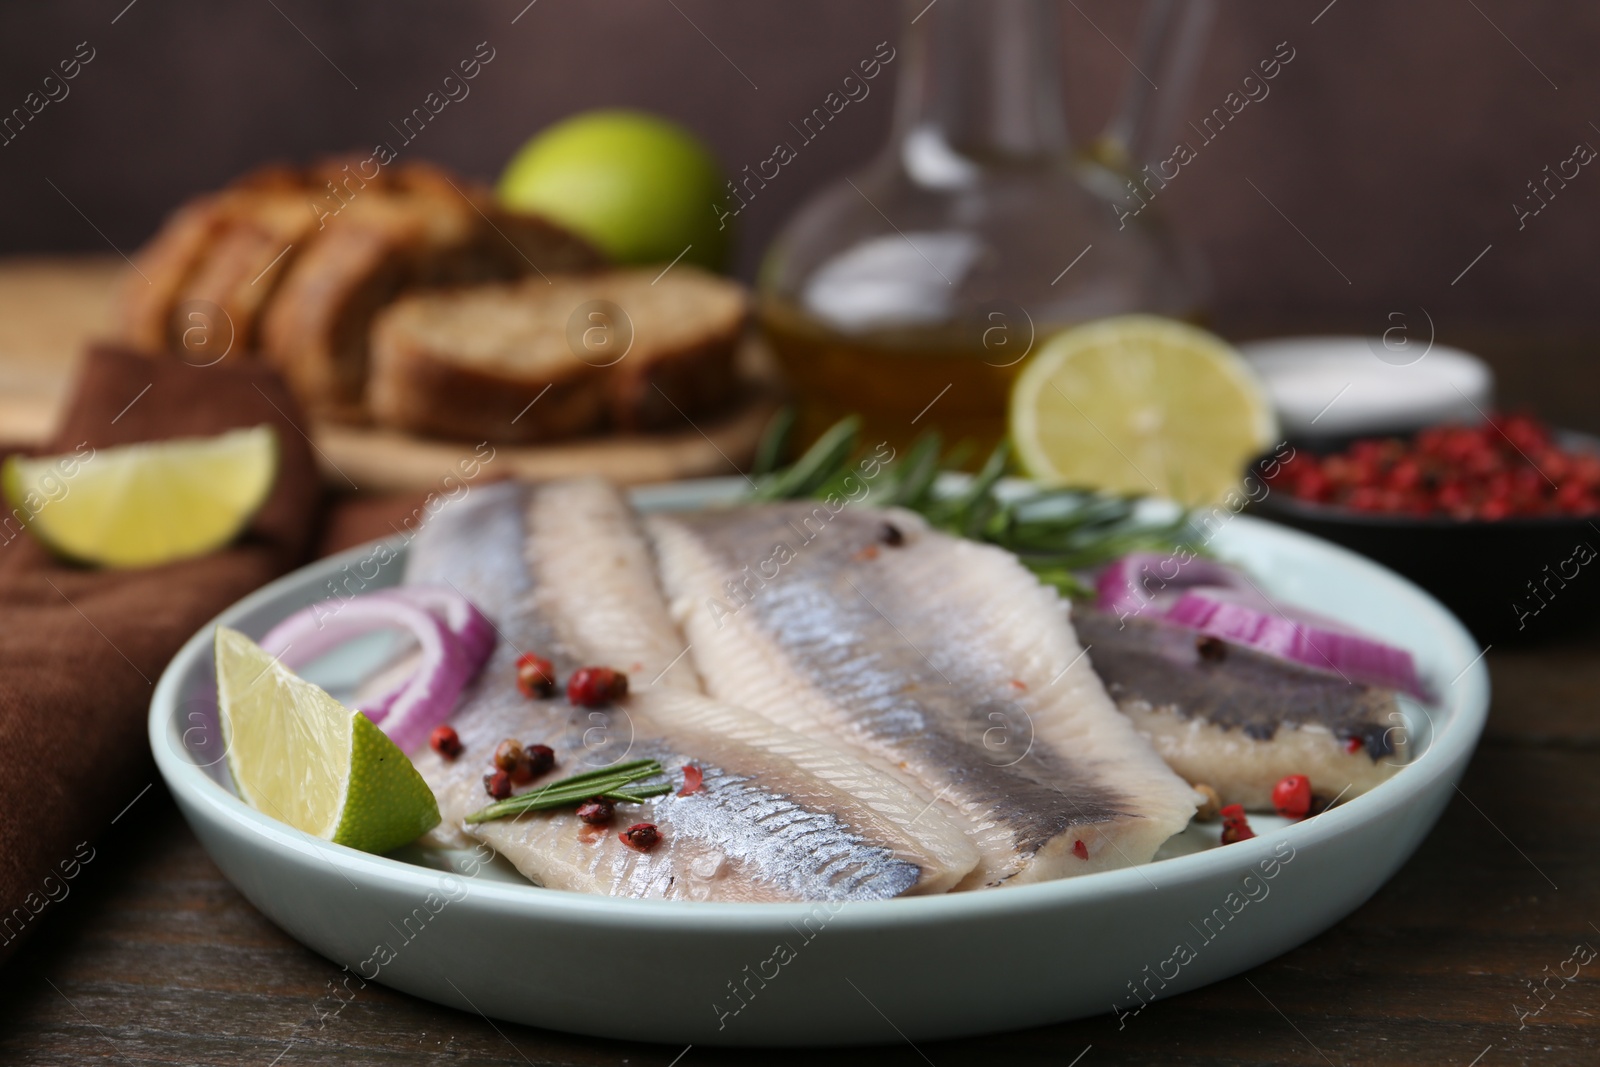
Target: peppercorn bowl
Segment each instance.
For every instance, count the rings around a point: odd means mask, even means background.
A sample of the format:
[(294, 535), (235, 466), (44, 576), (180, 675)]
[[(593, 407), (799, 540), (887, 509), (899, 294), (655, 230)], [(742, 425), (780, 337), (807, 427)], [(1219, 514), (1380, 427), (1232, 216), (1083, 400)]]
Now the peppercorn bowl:
[[(541, 889), (526, 882), (487, 850), (408, 847), (380, 857), (312, 838), (246, 805), (232, 790), (217, 721), (211, 645), (217, 624), (258, 635), (326, 593), (330, 579), (381, 558), (369, 588), (399, 583), (407, 553), (401, 539), (351, 550), (293, 573), (240, 601), (190, 640), (163, 674), (152, 701), (148, 732), (161, 774), (203, 845), (233, 884), (274, 923), (345, 969), (336, 979), (353, 991), (374, 981), (456, 1008), (536, 1026), (621, 1039), (720, 1045), (822, 1045), (918, 1041), (999, 1031), (1114, 1011), (1125, 1026), (1147, 1002), (1232, 976), (1299, 945), (1358, 907), (1409, 857), (1447, 804), (1484, 726), (1489, 680), (1475, 641), (1439, 603), (1410, 583), (1353, 553), (1280, 526), (1241, 516), (1218, 530), (1212, 545), (1221, 556), (1247, 564), (1266, 590), (1409, 648), (1440, 697), (1431, 707), (1402, 698), (1401, 723), (1414, 759), (1372, 790), (1302, 822), (1254, 815), (1257, 837), (1221, 846), (1216, 824), (1192, 824), (1148, 864), (1057, 881), (974, 892), (843, 904), (737, 904), (613, 898)], [(723, 480), (652, 488), (633, 494), (641, 508), (690, 508), (737, 495), (743, 482)], [(319, 663), (313, 679), (337, 695), (350, 691), (379, 657), (355, 648)], [(596, 991), (627, 989), (627, 1005)]]
[[(1480, 642), (1497, 644), (1546, 640), (1594, 622), (1600, 615), (1600, 567), (1591, 565), (1600, 551), (1600, 515), (1551, 513), (1488, 518), (1475, 515), (1407, 514), (1368, 510), (1304, 499), (1280, 479), (1262, 477), (1262, 493), (1249, 506), (1252, 513), (1344, 546), (1368, 557), (1418, 583), (1459, 617)], [(1559, 430), (1552, 435), (1567, 452), (1600, 458), (1600, 438)], [(1259, 476), (1274, 465), (1270, 459), (1255, 466)], [(1310, 450), (1309, 456), (1326, 459), (1331, 449)]]

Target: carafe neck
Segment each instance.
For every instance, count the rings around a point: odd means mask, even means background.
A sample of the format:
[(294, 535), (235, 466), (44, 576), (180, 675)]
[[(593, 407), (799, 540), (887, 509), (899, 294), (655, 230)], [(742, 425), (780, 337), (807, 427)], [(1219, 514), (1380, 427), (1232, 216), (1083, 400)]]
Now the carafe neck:
[(948, 152), (975, 163), (1009, 165), (1052, 162), (1069, 154), (1069, 144), (1062, 105), (1058, 0), (909, 0), (906, 7), (905, 62), (899, 77), (894, 139), (908, 155)]

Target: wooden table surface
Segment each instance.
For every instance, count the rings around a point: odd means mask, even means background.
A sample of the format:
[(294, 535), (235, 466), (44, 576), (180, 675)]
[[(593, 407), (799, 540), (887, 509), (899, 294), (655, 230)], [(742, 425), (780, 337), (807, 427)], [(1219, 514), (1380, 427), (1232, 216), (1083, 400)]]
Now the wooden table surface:
[[(198, 845), (157, 780), (98, 845), (99, 853), (0, 976), (0, 1062), (11, 1064), (370, 1064), (416, 1063), (701, 1065), (746, 1063), (934, 1065), (1035, 1063), (1087, 1067), (1108, 1063), (1330, 1065), (1391, 1063), (1494, 1067), (1510, 1064), (1600, 1064), (1600, 959), (1571, 976), (1575, 948), (1600, 945), (1600, 631), (1528, 648), (1488, 652), (1494, 695), (1488, 730), (1454, 800), (1414, 858), (1366, 904), (1322, 936), (1244, 975), (1156, 1004), (1122, 1028), (1111, 1016), (985, 1038), (909, 1046), (886, 1024), (882, 1048), (785, 1052), (655, 1046), (595, 1040), (493, 1022), (369, 984), (334, 1017), (318, 1018), (338, 969), (270, 924), (226, 882)], [(1581, 346), (1549, 347), (1535, 360), (1526, 346), (1483, 342), (1501, 375), (1503, 397), (1533, 404), (1557, 422), (1596, 430), (1600, 375)], [(1005, 981), (1005, 974), (973, 975), (952, 959), (951, 981)]]

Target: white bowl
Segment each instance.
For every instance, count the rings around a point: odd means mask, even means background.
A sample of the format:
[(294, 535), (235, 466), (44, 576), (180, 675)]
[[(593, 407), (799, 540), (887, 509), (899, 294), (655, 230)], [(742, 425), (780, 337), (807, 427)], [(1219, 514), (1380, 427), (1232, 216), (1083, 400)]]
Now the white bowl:
[[(1329, 543), (1248, 517), (1232, 517), (1211, 542), (1223, 557), (1247, 562), (1267, 591), (1406, 646), (1443, 695), (1437, 707), (1407, 706), (1407, 727), (1418, 758), (1379, 787), (1303, 823), (1255, 816), (1256, 839), (1218, 848), (1215, 827), (1193, 826), (1146, 866), (986, 892), (835, 905), (694, 903), (607, 898), (534, 888), (496, 859), (416, 848), (378, 857), (314, 839), (245, 805), (230, 789), (215, 719), (212, 631), (219, 622), (258, 636), (287, 614), (329, 594), (325, 582), (372, 555), (359, 547), (291, 573), (242, 600), (193, 637), (168, 666), (153, 696), (148, 732), (161, 773), (197, 836), (234, 886), (291, 935), (349, 970), (348, 989), (373, 980), (443, 1004), (521, 1023), (605, 1037), (700, 1044), (811, 1045), (932, 1040), (1043, 1024), (1140, 1005), (1239, 973), (1310, 939), (1364, 902), (1409, 856), (1442, 812), (1483, 728), (1490, 691), (1479, 648), (1445, 608), (1404, 579)], [(693, 507), (730, 493), (727, 479), (642, 490), (634, 496), (642, 507)], [(328, 664), (319, 680), (336, 690), (354, 681), (362, 663)], [(404, 550), (369, 587), (399, 582)]]
[(1279, 418), (1283, 433), (1292, 439), (1409, 432), (1441, 422), (1478, 424), (1493, 405), (1494, 378), (1488, 364), (1465, 351), (1432, 342), (1430, 322), (1428, 338), (1412, 340), (1398, 324), (1379, 337), (1312, 336), (1279, 338), (1242, 344), (1239, 349), (1260, 376)]

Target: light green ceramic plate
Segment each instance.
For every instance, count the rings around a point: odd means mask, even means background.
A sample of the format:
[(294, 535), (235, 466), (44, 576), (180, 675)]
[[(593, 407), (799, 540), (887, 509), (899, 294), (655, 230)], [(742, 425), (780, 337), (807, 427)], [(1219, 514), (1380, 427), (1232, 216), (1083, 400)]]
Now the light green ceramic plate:
[[(1146, 866), (988, 892), (837, 905), (731, 904), (612, 899), (535, 888), (498, 862), (468, 853), (410, 849), (381, 858), (312, 839), (244, 805), (230, 789), (216, 719), (210, 648), (216, 622), (259, 636), (286, 615), (327, 594), (325, 582), (372, 552), (361, 547), (299, 570), (240, 601), (190, 640), (164, 673), (152, 701), (148, 732), (160, 770), (194, 830), (224, 873), (257, 907), (300, 941), (359, 975), (462, 1010), (549, 1028), (617, 1038), (702, 1044), (801, 1045), (916, 1041), (1016, 1028), (1139, 1007), (1148, 990), (1168, 996), (1237, 974), (1312, 938), (1364, 902), (1412, 853), (1444, 808), (1483, 728), (1489, 699), (1488, 675), (1470, 635), (1442, 606), (1404, 579), (1338, 547), (1278, 526), (1239, 516), (1222, 527), (1212, 544), (1226, 559), (1245, 560), (1267, 591), (1407, 647), (1443, 696), (1437, 707), (1408, 706), (1407, 729), (1418, 758), (1381, 786), (1305, 823), (1253, 817), (1259, 837), (1221, 849), (1214, 826), (1191, 828)], [(643, 508), (694, 508), (738, 494), (743, 482), (724, 479), (656, 487), (634, 493)], [(378, 648), (353, 646), (341, 660), (328, 660), (315, 680), (345, 691), (382, 655)], [(404, 567), (404, 550), (373, 585), (396, 584)]]

